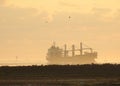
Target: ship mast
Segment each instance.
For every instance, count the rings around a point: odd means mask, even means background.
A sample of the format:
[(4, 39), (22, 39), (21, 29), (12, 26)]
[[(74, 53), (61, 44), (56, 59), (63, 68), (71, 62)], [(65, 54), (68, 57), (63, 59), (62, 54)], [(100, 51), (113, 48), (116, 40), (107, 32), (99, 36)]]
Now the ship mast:
[(80, 46), (80, 55), (83, 55), (83, 45), (81, 41)]
[(65, 43), (64, 47), (65, 47), (64, 53), (64, 57), (68, 56), (67, 55), (67, 45)]
[(75, 56), (75, 45), (72, 45), (72, 56)]

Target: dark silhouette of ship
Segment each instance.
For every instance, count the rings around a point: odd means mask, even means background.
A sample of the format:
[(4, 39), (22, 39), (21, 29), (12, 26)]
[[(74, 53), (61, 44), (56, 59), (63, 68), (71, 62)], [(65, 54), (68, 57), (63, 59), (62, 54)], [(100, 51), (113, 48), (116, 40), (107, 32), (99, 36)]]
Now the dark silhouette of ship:
[[(64, 64), (62, 65), (67, 64), (87, 64), (96, 63), (95, 59), (97, 58), (97, 52), (93, 51), (93, 49), (92, 48), (83, 46), (83, 44), (81, 41), (80, 45), (80, 49), (76, 49), (74, 44), (73, 46), (72, 44), (72, 49), (71, 50), (67, 50), (67, 46), (65, 43), (64, 49), (61, 48), (55, 45), (55, 43), (48, 49), (47, 58), (48, 64)], [(79, 53), (77, 56), (76, 53), (79, 52)]]

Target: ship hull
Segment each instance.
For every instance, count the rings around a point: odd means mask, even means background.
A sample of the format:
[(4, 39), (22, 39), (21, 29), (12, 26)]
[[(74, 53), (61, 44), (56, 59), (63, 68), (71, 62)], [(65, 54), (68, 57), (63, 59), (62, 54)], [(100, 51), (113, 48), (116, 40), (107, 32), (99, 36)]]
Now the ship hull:
[(47, 58), (48, 62), (48, 64), (64, 64), (62, 65), (67, 64), (89, 64), (96, 63), (95, 58), (96, 60), (96, 57), (86, 56), (82, 55), (84, 56), (80, 56), (68, 57), (57, 57)]

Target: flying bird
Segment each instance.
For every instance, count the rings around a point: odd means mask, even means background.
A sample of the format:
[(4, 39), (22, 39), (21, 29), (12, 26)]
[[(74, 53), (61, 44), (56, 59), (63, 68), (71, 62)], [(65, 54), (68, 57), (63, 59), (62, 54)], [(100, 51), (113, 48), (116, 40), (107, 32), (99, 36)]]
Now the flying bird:
[(71, 16), (67, 17), (70, 19), (71, 19)]
[(48, 23), (48, 21), (45, 21), (45, 23)]

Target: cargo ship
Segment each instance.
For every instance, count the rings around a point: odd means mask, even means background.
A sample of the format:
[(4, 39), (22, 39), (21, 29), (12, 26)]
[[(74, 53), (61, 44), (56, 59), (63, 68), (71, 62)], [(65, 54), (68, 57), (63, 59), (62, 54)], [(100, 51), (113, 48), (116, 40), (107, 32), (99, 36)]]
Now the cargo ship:
[(75, 45), (72, 45), (72, 49), (71, 50), (67, 49), (67, 45), (65, 43), (64, 48), (64, 49), (61, 48), (55, 45), (55, 43), (49, 48), (47, 54), (46, 59), (47, 57), (48, 64), (58, 64), (62, 65), (69, 64), (89, 64), (96, 63), (95, 59), (97, 58), (97, 52), (95, 51), (93, 51), (93, 49), (89, 47), (84, 46), (82, 42), (80, 44), (80, 48), (78, 49), (75, 48)]

